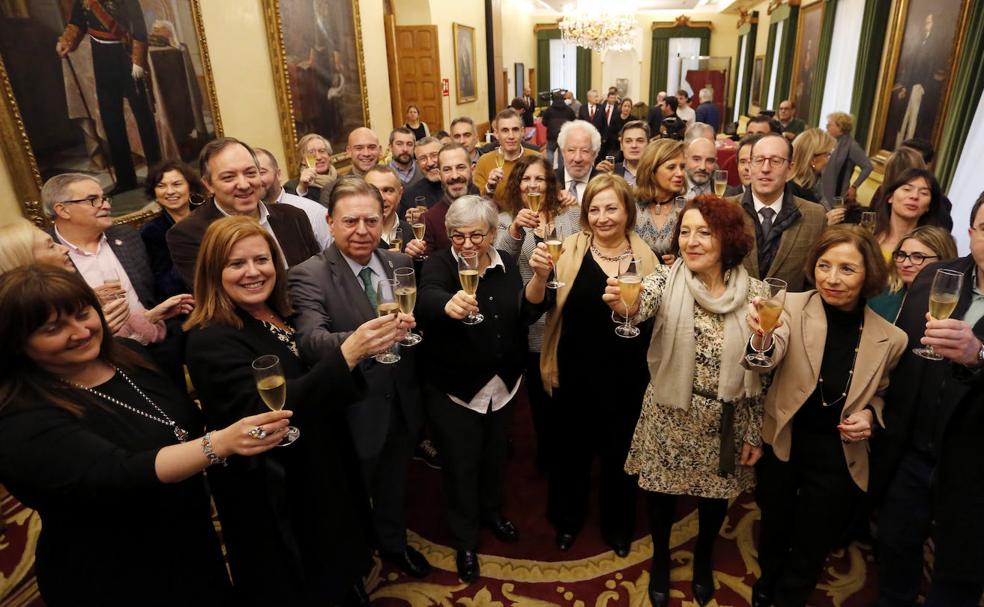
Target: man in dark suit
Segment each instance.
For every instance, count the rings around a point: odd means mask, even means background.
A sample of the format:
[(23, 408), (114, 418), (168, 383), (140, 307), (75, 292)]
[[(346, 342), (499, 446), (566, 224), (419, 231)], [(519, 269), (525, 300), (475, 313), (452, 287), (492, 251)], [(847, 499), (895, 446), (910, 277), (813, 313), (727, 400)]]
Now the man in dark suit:
[(565, 123), (561, 129), (558, 138), (558, 146), (563, 157), (564, 165), (557, 168), (556, 175), (560, 189), (575, 197), (579, 205), (588, 183), (598, 172), (594, 164), (601, 146), (601, 135), (595, 127), (584, 121), (578, 120)]
[[(980, 526), (981, 505), (984, 501), (984, 465), (980, 456), (980, 440), (984, 432), (984, 296), (984, 194), (971, 207), (970, 256), (926, 266), (910, 286), (896, 324), (908, 334), (911, 348), (930, 345), (945, 361), (930, 361), (906, 350), (893, 373), (886, 399), (893, 406), (885, 408), (884, 431), (874, 436), (871, 492), (880, 505), (878, 559), (880, 587), (877, 607), (915, 604), (921, 585), (924, 564), (923, 549), (926, 538), (933, 534), (935, 547), (933, 579), (925, 605), (968, 606), (979, 604), (984, 583), (984, 528)], [(925, 320), (934, 274), (943, 268), (964, 275), (958, 301), (948, 320)]]
[(196, 259), (201, 240), (210, 224), (220, 218), (233, 215), (247, 215), (255, 218), (272, 233), (283, 253), (288, 267), (298, 264), (320, 251), (309, 220), (304, 212), (292, 206), (279, 204), (268, 207), (260, 201), (265, 192), (260, 175), (258, 159), (254, 151), (245, 143), (233, 138), (226, 137), (213, 140), (204, 146), (199, 156), (199, 166), (203, 183), (213, 199), (202, 205), (167, 232), (167, 241), (174, 265), (188, 285), (193, 285)]
[(522, 113), (522, 115), (524, 126), (528, 128), (534, 126), (534, 112), (536, 105), (535, 100), (531, 93), (531, 89), (525, 86), (523, 95), (521, 98), (523, 102), (524, 106)]
[(676, 96), (665, 96), (661, 104), (654, 105), (649, 113), (648, 119), (651, 135), (655, 137), (661, 133), (661, 128), (664, 120), (669, 117), (675, 117), (677, 112), (678, 102)]
[(725, 191), (725, 196), (728, 197), (738, 196), (742, 197), (750, 190), (752, 178), (751, 177), (751, 150), (752, 146), (761, 136), (753, 133), (742, 138), (739, 144), (735, 159), (738, 174), (741, 185), (737, 186), (728, 186)]
[[(412, 267), (410, 258), (402, 254), (378, 248), (382, 230), (383, 201), (378, 190), (360, 178), (349, 176), (337, 181), (328, 202), (329, 221), (335, 241), (322, 253), (291, 269), (289, 276), (290, 293), (296, 314), (294, 318), (298, 346), (304, 359), (310, 363), (320, 360), (327, 352), (344, 345), (345, 339), (362, 324), (377, 315), (375, 292), (379, 281), (393, 278), (395, 268)], [(368, 388), (367, 396), (348, 408), (348, 423), (372, 505), (373, 526), (381, 556), (414, 577), (425, 577), (432, 570), (423, 555), (407, 545), (404, 511), (406, 472), (422, 421), (420, 397), (415, 371), (413, 348), (400, 348), (401, 361), (391, 364), (383, 364), (367, 358), (359, 364)]]
[(582, 105), (578, 113), (578, 119), (586, 121), (593, 125), (599, 132), (603, 132), (607, 127), (603, 110), (597, 90), (592, 89), (587, 92), (587, 102)]
[(785, 280), (790, 292), (802, 292), (805, 287), (804, 266), (807, 256), (827, 225), (823, 207), (796, 197), (785, 187), (791, 170), (792, 144), (779, 133), (768, 133), (751, 146), (751, 190), (740, 199), (733, 199), (744, 207), (756, 235), (755, 243), (743, 263), (751, 276), (761, 279), (773, 277)]
[[(388, 165), (377, 165), (369, 170), (364, 177), (365, 181), (379, 191), (384, 203), (383, 212), (383, 223), (380, 246), (390, 250), (395, 240), (401, 239), (400, 251), (416, 259), (425, 252), (425, 243), (420, 240), (415, 240), (411, 224), (398, 216), (396, 211), (403, 192), (403, 185), (396, 171)], [(400, 233), (395, 232), (399, 229)]]
[(438, 139), (428, 136), (417, 141), (413, 152), (417, 163), (417, 172), (424, 176), (412, 186), (405, 187), (398, 210), (399, 217), (410, 220), (414, 219), (413, 214), (408, 218), (407, 211), (418, 207), (431, 208), (443, 195), (440, 182), (440, 173), (438, 167), (438, 153), (442, 146)]
[(425, 240), (428, 252), (435, 252), (450, 247), (450, 242), (445, 225), (445, 217), (453, 201), (467, 194), (478, 194), (478, 190), (472, 183), (472, 168), (468, 160), (466, 148), (458, 144), (449, 144), (441, 149), (439, 156), (441, 182), (444, 195), (436, 204), (423, 214), (422, 219), (425, 225)]

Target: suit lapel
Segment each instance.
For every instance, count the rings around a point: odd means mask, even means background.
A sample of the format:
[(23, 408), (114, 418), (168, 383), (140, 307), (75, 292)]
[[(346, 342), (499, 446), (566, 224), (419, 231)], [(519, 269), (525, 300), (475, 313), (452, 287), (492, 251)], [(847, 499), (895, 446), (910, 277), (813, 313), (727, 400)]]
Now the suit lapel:
[(854, 368), (854, 372), (848, 392), (844, 408), (845, 415), (849, 410), (854, 410), (857, 400), (870, 383), (886, 357), (886, 351), (889, 345), (889, 337), (883, 325), (877, 321), (877, 314), (870, 309), (866, 307), (864, 311), (864, 322), (866, 327), (862, 334)]
[[(785, 259), (790, 253), (798, 238), (804, 223), (802, 217), (785, 230), (784, 230), (780, 238), (780, 242), (774, 258), (770, 267), (769, 276), (774, 276), (778, 268), (781, 267)], [(779, 216), (776, 217), (776, 224), (780, 220), (780, 216), (786, 215), (796, 209), (795, 203), (792, 197), (787, 196), (783, 204), (783, 208)]]
[(334, 286), (333, 292), (349, 299), (359, 311), (361, 319), (359, 324), (376, 316), (376, 311), (372, 309), (364, 288), (352, 271), (347, 261), (333, 243), (325, 252), (325, 257), (328, 264), (328, 269), (331, 274), (329, 278)]
[(826, 319), (819, 294), (814, 292), (810, 297), (804, 310), (800, 330), (804, 340), (804, 344), (812, 372), (813, 383), (819, 377), (825, 346), (827, 327)]

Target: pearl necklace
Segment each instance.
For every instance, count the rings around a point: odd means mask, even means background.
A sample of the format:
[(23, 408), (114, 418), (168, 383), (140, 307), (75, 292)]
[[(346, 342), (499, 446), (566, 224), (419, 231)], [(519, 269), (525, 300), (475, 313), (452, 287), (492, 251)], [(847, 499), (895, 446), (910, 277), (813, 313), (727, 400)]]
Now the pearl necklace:
[(172, 419), (151, 399), (142, 391), (135, 384), (123, 371), (115, 367), (113, 367), (117, 374), (121, 377), (160, 414), (160, 417), (136, 408), (113, 397), (88, 387), (72, 382), (64, 382), (74, 387), (88, 392), (104, 399), (124, 409), (152, 420), (163, 425), (171, 427), (176, 438), (181, 442), (185, 442), (191, 434), (188, 431), (183, 429)]
[(849, 390), (853, 377), (854, 369), (857, 359), (863, 332), (863, 319), (860, 324), (859, 331), (858, 342), (854, 350), (854, 355), (848, 375), (847, 381), (842, 392), (838, 398), (829, 403), (826, 402), (823, 389), (824, 385), (824, 380), (822, 374), (819, 377), (819, 390), (822, 407), (830, 407), (845, 399)]

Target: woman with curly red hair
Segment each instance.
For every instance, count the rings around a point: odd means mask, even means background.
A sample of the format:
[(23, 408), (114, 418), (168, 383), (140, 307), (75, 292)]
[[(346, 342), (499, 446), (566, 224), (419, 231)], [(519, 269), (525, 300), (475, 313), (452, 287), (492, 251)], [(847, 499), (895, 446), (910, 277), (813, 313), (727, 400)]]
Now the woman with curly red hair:
[[(643, 280), (642, 292), (634, 308), (628, 310), (638, 322), (656, 318), (647, 357), (650, 377), (624, 471), (638, 476), (638, 486), (648, 491), (654, 552), (648, 593), (653, 606), (668, 605), (670, 573), (669, 541), (678, 495), (698, 497), (699, 532), (693, 559), (693, 596), (700, 605), (708, 604), (714, 592), (712, 550), (726, 514), (728, 501), (754, 485), (753, 466), (761, 455), (760, 438), (763, 409), (763, 378), (739, 365), (751, 332), (745, 322), (745, 310), (753, 297), (766, 295), (766, 285), (750, 276), (740, 263), (753, 246), (753, 236), (746, 227), (742, 208), (714, 195), (702, 195), (686, 203), (681, 209), (673, 240), (679, 247), (680, 257), (670, 266), (659, 266)], [(603, 300), (618, 314), (625, 313), (617, 280), (609, 277)]]

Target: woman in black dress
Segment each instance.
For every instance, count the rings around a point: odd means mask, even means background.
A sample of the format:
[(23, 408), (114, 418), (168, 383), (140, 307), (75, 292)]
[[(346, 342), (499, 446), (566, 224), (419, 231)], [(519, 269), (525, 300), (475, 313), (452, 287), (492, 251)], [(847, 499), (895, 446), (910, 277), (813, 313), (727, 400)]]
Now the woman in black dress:
[[(210, 516), (210, 507), (202, 470), (234, 454), (251, 455), (270, 449), (284, 436), (290, 412), (270, 412), (237, 420), (200, 438), (201, 422), (195, 405), (148, 361), (134, 341), (113, 338), (100, 311), (99, 300), (79, 275), (51, 266), (32, 265), (11, 270), (0, 277), (0, 370), (0, 479), (17, 499), (40, 514), (43, 528), (36, 549), (36, 571), (40, 593), (48, 606), (189, 605), (231, 605), (229, 582)], [(261, 426), (269, 436), (261, 441), (249, 437), (249, 429)]]
[(240, 216), (224, 218), (210, 225), (202, 241), (195, 278), (196, 307), (186, 323), (188, 368), (202, 403), (207, 428), (220, 427), (232, 418), (267, 410), (256, 388), (251, 366), (256, 357), (271, 354), (278, 356), (286, 379), (286, 408), (294, 411), (293, 425), (301, 431), (297, 442), (257, 457), (240, 459), (210, 473), (209, 480), (220, 517), (238, 605), (368, 605), (361, 579), (372, 564), (365, 523), (369, 504), (362, 487), (358, 464), (345, 421), (345, 407), (359, 396), (364, 387), (355, 352), (380, 352), (404, 335), (394, 317), (374, 319), (361, 326), (336, 350), (309, 369), (299, 359), (293, 329), (286, 319), (291, 315), (284, 262), (274, 239), (255, 219)]
[[(601, 460), (600, 514), (603, 538), (619, 556), (627, 556), (634, 529), (636, 493), (635, 482), (623, 469), (649, 375), (646, 360), (651, 325), (643, 327), (642, 335), (628, 340), (616, 335), (611, 311), (602, 299), (608, 277), (618, 275), (620, 258), (631, 255), (637, 259), (640, 276), (647, 276), (660, 263), (654, 252), (633, 230), (637, 211), (629, 187), (622, 177), (604, 174), (591, 179), (581, 205), (581, 231), (566, 238), (556, 269), (557, 279), (566, 286), (544, 292), (547, 315), (540, 366), (545, 390), (554, 397), (553, 433), (564, 439), (554, 441), (553, 461), (564, 463), (551, 468), (549, 478), (547, 514), (556, 531), (556, 545), (565, 552), (572, 546), (587, 517), (592, 463), (597, 454)], [(531, 266), (545, 253), (543, 244), (531, 260)], [(539, 299), (532, 286), (527, 288), (531, 302)]]
[(168, 160), (151, 168), (145, 183), (145, 193), (148, 199), (156, 202), (161, 208), (160, 214), (154, 219), (145, 224), (139, 233), (146, 247), (157, 291), (164, 298), (188, 292), (188, 288), (173, 264), (166, 240), (166, 233), (177, 223), (189, 215), (194, 209), (193, 200), (202, 201), (201, 182), (196, 172), (186, 164), (180, 161)]

